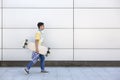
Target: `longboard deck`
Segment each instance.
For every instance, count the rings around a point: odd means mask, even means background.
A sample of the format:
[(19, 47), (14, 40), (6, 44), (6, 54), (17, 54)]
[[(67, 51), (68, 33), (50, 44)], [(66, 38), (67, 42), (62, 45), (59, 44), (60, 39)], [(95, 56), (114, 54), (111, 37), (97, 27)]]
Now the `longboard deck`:
[[(48, 50), (48, 48), (44, 46), (39, 45), (38, 49), (39, 47), (39, 54), (46, 55), (46, 54)], [(36, 43), (30, 42), (29, 41), (28, 47), (27, 45), (28, 49), (30, 49), (32, 51), (36, 51), (35, 44)]]

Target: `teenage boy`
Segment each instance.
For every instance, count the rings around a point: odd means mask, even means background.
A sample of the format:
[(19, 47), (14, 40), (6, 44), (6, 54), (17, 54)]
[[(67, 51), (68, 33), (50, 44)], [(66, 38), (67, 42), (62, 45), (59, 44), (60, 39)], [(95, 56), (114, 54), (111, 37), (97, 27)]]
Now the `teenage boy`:
[(43, 73), (47, 73), (49, 72), (45, 70), (45, 56), (40, 54), (39, 55), (39, 51), (38, 46), (42, 44), (43, 39), (42, 32), (44, 29), (44, 23), (42, 22), (40, 22), (37, 24), (38, 30), (35, 35), (35, 45), (36, 51), (32, 53), (32, 61), (29, 62), (26, 67), (25, 70), (25, 71), (28, 75), (29, 73), (30, 68), (38, 61), (39, 58), (40, 62), (41, 72)]

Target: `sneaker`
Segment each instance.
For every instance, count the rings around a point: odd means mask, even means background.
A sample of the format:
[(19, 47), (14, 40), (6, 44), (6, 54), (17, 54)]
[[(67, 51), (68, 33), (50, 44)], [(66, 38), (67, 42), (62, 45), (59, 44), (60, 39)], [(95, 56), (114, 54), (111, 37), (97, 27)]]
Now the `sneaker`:
[(48, 73), (48, 71), (44, 71), (46, 70), (42, 71), (40, 72), (42, 73)]
[(29, 74), (29, 70), (26, 68), (24, 69), (27, 74)]

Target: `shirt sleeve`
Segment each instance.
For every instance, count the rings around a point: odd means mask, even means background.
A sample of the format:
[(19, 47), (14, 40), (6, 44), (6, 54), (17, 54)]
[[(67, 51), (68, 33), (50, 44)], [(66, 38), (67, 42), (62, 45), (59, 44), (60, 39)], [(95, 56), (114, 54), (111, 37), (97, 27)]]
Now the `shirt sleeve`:
[(41, 36), (40, 32), (37, 32), (35, 35), (35, 40), (40, 40), (40, 36)]

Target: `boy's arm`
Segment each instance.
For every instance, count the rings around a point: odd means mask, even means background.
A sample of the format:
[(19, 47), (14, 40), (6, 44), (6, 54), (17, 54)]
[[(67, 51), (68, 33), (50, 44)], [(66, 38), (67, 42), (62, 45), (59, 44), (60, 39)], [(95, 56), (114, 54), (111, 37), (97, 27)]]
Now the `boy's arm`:
[(37, 32), (35, 36), (35, 48), (37, 53), (39, 53), (39, 47), (38, 49), (39, 45), (40, 37), (41, 36), (40, 32)]
[(35, 44), (36, 52), (39, 53), (38, 44), (39, 46), (39, 40), (35, 40)]

